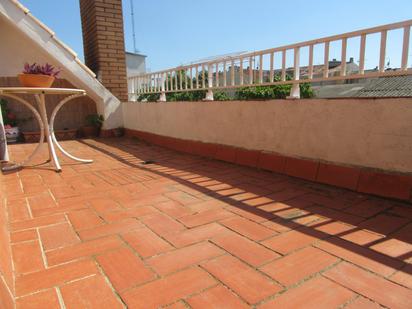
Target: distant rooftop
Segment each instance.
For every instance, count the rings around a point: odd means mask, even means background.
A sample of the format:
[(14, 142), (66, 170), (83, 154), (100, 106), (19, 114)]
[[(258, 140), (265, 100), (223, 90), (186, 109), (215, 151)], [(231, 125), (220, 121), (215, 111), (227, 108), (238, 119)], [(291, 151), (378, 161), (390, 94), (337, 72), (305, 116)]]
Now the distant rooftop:
[(124, 53), (132, 55), (136, 55), (144, 57), (147, 57), (147, 55), (141, 53), (135, 52), (131, 52), (127, 51)]
[(405, 75), (407, 76), (385, 77), (379, 78), (368, 81), (365, 86), (354, 95), (356, 97), (412, 97), (412, 76)]
[(313, 87), (317, 97), (322, 98), (367, 97), (412, 97), (412, 76), (395, 76), (391, 77), (387, 77), (375, 78), (360, 80), (357, 82), (349, 84), (340, 84), (316, 86)]

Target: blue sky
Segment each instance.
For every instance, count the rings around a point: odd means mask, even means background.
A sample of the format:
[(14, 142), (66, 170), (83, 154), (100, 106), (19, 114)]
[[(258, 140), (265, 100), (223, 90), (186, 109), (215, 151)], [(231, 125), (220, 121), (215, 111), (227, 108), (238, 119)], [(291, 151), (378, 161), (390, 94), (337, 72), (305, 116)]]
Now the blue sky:
[[(258, 50), (379, 25), (405, 20), (412, 18), (412, 0), (406, 0), (290, 0), (286, 1), (268, 0), (134, 0), (137, 47), (140, 52), (147, 55), (147, 66), (152, 71), (175, 66), (204, 58), (233, 52)], [(83, 58), (83, 50), (79, 6), (79, 0), (20, 0), (37, 17), (55, 31), (57, 35)], [(133, 52), (130, 11), (130, 0), (123, 0), (125, 27), (126, 49)], [(376, 37), (367, 42), (366, 66), (371, 67), (377, 64), (371, 60), (376, 58), (378, 38)], [(388, 36), (388, 47), (400, 42), (401, 32)], [(398, 54), (388, 48), (388, 60), (394, 65), (400, 60)], [(354, 56), (357, 60), (357, 50), (353, 41), (353, 46), (348, 46), (348, 56)], [(335, 47), (331, 45), (331, 58), (335, 57)], [(315, 62), (321, 62), (321, 50)], [(336, 49), (337, 59), (339, 54)]]

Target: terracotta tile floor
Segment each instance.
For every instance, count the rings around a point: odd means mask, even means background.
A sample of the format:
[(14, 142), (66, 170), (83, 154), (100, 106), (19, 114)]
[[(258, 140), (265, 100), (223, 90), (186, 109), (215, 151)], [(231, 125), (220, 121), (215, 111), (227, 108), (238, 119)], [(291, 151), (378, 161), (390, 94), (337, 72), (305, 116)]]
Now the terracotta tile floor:
[[(18, 308), (200, 308), (376, 308), (383, 306), (391, 308), (412, 308), (412, 206), (389, 200), (381, 199), (274, 174), (180, 153), (141, 143), (133, 139), (101, 139), (63, 142), (64, 146), (77, 155), (96, 159), (94, 164), (79, 164), (63, 160), (63, 172), (59, 174), (41, 166), (0, 177), (2, 207), (6, 209), (13, 264), (14, 292)], [(22, 158), (33, 149), (33, 145), (10, 146), (13, 158)], [(141, 164), (146, 160), (154, 160), (154, 164)]]

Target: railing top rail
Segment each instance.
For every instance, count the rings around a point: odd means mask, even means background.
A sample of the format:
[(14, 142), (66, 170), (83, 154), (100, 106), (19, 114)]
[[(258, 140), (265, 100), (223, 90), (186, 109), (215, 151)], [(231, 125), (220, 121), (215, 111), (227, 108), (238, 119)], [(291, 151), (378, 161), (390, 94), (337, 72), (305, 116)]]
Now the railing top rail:
[(258, 55), (262, 53), (269, 53), (275, 51), (279, 51), (287, 49), (294, 49), (292, 48), (307, 46), (319, 44), (321, 43), (335, 41), (344, 38), (349, 38), (363, 35), (364, 34), (368, 34), (377, 33), (386, 30), (390, 30), (402, 28), (406, 26), (412, 26), (412, 19), (404, 21), (390, 24), (388, 24), (374, 27), (365, 29), (358, 30), (341, 34), (324, 37), (293, 44), (290, 44), (274, 48), (267, 49), (255, 52), (251, 52), (248, 56)]

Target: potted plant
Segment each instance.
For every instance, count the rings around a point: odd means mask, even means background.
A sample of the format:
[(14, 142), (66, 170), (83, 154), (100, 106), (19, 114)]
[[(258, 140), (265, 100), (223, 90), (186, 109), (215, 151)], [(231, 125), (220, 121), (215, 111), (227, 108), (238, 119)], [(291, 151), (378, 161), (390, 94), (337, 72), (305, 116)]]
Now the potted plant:
[(53, 66), (48, 63), (42, 66), (36, 63), (31, 64), (25, 63), (23, 72), (18, 75), (19, 80), (23, 87), (27, 87), (50, 88), (54, 81), (56, 76), (61, 72)]
[(86, 116), (86, 121), (88, 125), (83, 127), (82, 128), (83, 136), (86, 137), (96, 137), (100, 133), (100, 129), (103, 123), (104, 119), (102, 115), (96, 114), (91, 114)]
[(124, 134), (124, 129), (123, 127), (120, 127), (113, 129), (113, 135), (116, 137), (122, 137)]
[(6, 138), (7, 142), (10, 143), (17, 142), (18, 138), (19, 138), (20, 132), (18, 125), (18, 121), (16, 116), (8, 107), (8, 103), (5, 99), (0, 99), (1, 113), (3, 117), (4, 126)]

